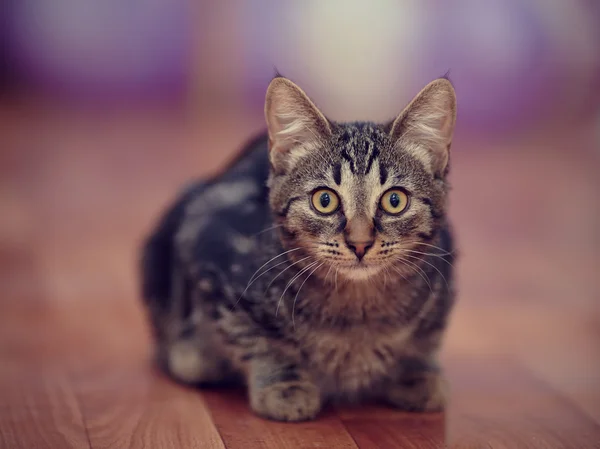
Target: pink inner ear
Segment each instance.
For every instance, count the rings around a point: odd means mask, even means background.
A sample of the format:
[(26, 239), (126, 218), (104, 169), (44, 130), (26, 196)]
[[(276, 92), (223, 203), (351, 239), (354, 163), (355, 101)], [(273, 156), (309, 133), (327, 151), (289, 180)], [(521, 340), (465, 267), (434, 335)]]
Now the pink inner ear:
[(440, 127), (440, 131), (444, 136), (449, 137), (452, 131), (451, 127), (452, 127), (451, 119), (452, 118), (447, 115), (439, 119), (441, 120)]
[(455, 101), (453, 87), (446, 81), (436, 80), (424, 88), (411, 102), (398, 117), (394, 123), (390, 133), (395, 140), (398, 147), (424, 162), (434, 172), (441, 173), (445, 171), (448, 160), (448, 151), (450, 147), (454, 127), (455, 115)]
[[(273, 80), (267, 92), (265, 113), (270, 135), (278, 149), (281, 144), (285, 148), (291, 146), (296, 142), (300, 143), (319, 139), (323, 133), (330, 133), (330, 126), (325, 117), (303, 91), (288, 79), (278, 78)], [(276, 142), (281, 139), (281, 142)]]

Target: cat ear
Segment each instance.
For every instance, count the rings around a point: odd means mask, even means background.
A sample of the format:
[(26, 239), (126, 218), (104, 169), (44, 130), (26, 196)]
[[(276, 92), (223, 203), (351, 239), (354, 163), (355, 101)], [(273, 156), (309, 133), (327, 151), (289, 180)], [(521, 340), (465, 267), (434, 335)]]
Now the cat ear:
[(325, 117), (303, 91), (294, 83), (284, 77), (277, 77), (271, 81), (267, 90), (265, 104), (265, 114), (268, 130), (270, 154), (271, 163), (276, 171), (284, 172), (290, 169), (298, 159), (319, 147), (319, 144), (331, 134), (331, 125)]
[(456, 98), (454, 89), (449, 80), (441, 78), (430, 83), (417, 95), (394, 121), (391, 126), (390, 135), (394, 140), (396, 147), (412, 154), (426, 164), (436, 176), (443, 176), (446, 172), (449, 156), (449, 152), (456, 120)]

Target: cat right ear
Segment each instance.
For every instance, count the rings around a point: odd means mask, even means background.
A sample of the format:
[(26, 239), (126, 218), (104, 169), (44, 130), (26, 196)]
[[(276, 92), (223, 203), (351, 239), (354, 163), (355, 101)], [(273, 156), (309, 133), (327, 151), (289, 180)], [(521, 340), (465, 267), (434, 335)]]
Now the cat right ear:
[(394, 140), (396, 146), (420, 159), (436, 176), (443, 176), (447, 170), (449, 155), (456, 119), (456, 97), (454, 89), (449, 80), (445, 78), (440, 78), (428, 84), (408, 105), (392, 124), (390, 134)]
[(265, 102), (265, 114), (268, 130), (271, 163), (276, 172), (287, 172), (301, 157), (318, 148), (323, 141), (331, 134), (331, 126), (327, 119), (303, 91), (294, 83), (284, 77), (276, 77), (271, 82), (267, 90)]

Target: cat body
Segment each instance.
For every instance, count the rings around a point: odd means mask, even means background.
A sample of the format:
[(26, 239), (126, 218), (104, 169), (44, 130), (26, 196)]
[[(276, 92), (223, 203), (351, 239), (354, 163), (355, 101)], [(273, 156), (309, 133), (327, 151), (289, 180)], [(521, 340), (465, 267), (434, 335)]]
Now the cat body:
[(397, 119), (386, 126), (367, 122), (340, 124), (327, 120), (299, 88), (285, 78), (275, 78), (267, 92), (266, 113), (268, 132), (251, 142), (237, 159), (217, 177), (191, 185), (168, 210), (144, 247), (142, 262), (143, 294), (156, 340), (158, 360), (165, 371), (181, 382), (196, 384), (245, 383), (254, 412), (271, 419), (294, 421), (314, 418), (326, 402), (378, 400), (409, 411), (437, 411), (444, 407), (443, 381), (435, 360), (453, 303), (453, 244), (446, 212), (448, 150), (455, 117), (454, 93), (448, 80), (439, 80), (426, 87)]

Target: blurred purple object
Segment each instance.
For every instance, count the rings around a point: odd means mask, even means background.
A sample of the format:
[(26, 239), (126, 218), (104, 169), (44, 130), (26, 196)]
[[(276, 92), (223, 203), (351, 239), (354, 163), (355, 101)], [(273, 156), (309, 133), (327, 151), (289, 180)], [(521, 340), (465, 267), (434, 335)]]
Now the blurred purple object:
[(434, 27), (439, 36), (435, 41), (433, 60), (439, 65), (451, 70), (451, 77), (456, 86), (460, 100), (461, 122), (488, 129), (512, 127), (543, 110), (548, 99), (547, 92), (553, 88), (552, 81), (548, 76), (547, 56), (551, 51), (548, 39), (535, 16), (530, 13), (520, 0), (482, 3), (472, 2), (472, 10), (459, 10), (441, 1), (438, 19)]
[[(476, 0), (464, 0), (461, 7), (439, 0), (433, 27), (432, 54), (424, 65), (429, 79), (449, 69), (459, 97), (460, 123), (471, 131), (494, 132), (523, 129), (554, 114), (566, 106), (565, 102), (582, 103), (592, 87), (584, 85), (593, 78), (594, 66), (598, 66), (598, 58), (590, 61), (590, 49), (597, 45), (592, 43), (595, 33), (591, 28), (597, 21), (586, 19), (586, 4), (575, 0), (568, 6), (572, 13), (561, 17), (559, 21), (548, 20), (562, 13), (556, 5), (517, 0), (491, 0), (483, 3)], [(590, 42), (574, 40), (584, 45), (578, 46), (568, 41), (576, 28), (581, 36), (589, 36)], [(565, 26), (572, 26), (570, 34), (565, 32)], [(570, 103), (569, 108), (582, 106)]]
[(174, 98), (182, 95), (188, 87), (191, 70), (192, 18), (187, 0), (150, 0), (144, 1), (104, 0), (20, 0), (15, 2), (10, 21), (9, 43), (20, 74), (23, 78), (47, 91), (78, 100), (82, 99), (106, 102), (118, 102), (139, 99)]
[[(238, 10), (242, 19), (237, 23), (242, 28), (245, 38), (242, 43), (245, 70), (243, 78), (239, 80), (244, 86), (245, 101), (252, 106), (260, 107), (264, 101), (265, 91), (276, 70), (282, 70), (282, 67), (276, 67), (277, 61), (273, 53), (274, 41), (278, 38), (276, 23), (286, 16), (286, 12), (290, 9), (290, 5), (283, 2), (270, 2), (263, 0), (255, 0), (254, 2), (243, 2)], [(301, 53), (302, 48), (297, 48), (297, 53)]]

